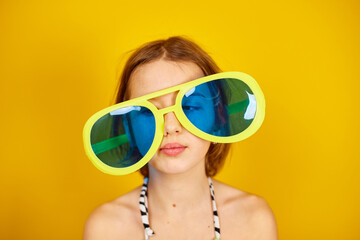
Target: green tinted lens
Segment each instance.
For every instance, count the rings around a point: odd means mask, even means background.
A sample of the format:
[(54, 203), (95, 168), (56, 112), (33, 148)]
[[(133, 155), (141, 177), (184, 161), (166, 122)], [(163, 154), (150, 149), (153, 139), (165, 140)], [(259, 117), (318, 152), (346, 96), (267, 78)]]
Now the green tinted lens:
[[(105, 115), (95, 122), (91, 130), (91, 145), (94, 152), (102, 162), (112, 167), (121, 168), (130, 166), (140, 161), (150, 148), (154, 138), (155, 132), (155, 119), (153, 113), (145, 107), (141, 106), (132, 106), (115, 110)], [(144, 125), (144, 121), (146, 121), (146, 126)]]

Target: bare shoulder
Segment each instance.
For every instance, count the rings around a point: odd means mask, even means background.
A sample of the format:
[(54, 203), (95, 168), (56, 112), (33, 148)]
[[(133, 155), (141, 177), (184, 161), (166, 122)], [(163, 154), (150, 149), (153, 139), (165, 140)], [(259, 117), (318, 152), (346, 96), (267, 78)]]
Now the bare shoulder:
[(85, 224), (83, 239), (85, 240), (122, 239), (142, 239), (143, 236), (142, 231), (141, 215), (139, 210), (138, 203), (141, 187), (139, 187), (118, 198), (103, 204), (94, 209), (92, 213), (89, 216)]
[(222, 239), (232, 239), (235, 233), (241, 239), (252, 239), (273, 240), (277, 240), (277, 229), (275, 217), (271, 208), (265, 199), (257, 195), (246, 192), (215, 180), (213, 180), (214, 190), (215, 192), (222, 232)]

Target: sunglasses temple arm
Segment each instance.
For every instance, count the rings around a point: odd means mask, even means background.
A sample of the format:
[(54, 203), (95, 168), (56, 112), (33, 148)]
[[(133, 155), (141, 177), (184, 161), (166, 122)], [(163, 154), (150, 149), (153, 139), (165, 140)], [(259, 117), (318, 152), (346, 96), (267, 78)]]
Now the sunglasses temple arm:
[(129, 142), (127, 138), (126, 134), (125, 134), (105, 140), (91, 145), (93, 150), (95, 154), (96, 155), (107, 151), (122, 145)]

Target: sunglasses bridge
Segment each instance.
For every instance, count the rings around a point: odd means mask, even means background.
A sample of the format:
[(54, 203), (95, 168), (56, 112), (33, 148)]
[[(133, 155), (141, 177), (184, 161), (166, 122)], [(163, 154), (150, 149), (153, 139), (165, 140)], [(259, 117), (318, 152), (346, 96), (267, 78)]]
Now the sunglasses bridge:
[(176, 105), (171, 105), (173, 106), (165, 107), (167, 108), (158, 109), (158, 113), (162, 115), (164, 115), (170, 112), (175, 112), (176, 108)]

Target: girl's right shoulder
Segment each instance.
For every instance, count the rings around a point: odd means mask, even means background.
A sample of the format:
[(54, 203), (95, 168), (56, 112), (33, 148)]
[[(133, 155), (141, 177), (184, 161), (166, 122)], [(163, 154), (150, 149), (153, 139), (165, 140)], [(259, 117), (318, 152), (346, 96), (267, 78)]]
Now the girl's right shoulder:
[(141, 188), (141, 186), (109, 202), (103, 204), (94, 209), (92, 213), (89, 216), (85, 224), (83, 240), (118, 239), (129, 239), (143, 239), (143, 229), (139, 207), (139, 199)]

